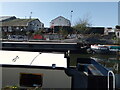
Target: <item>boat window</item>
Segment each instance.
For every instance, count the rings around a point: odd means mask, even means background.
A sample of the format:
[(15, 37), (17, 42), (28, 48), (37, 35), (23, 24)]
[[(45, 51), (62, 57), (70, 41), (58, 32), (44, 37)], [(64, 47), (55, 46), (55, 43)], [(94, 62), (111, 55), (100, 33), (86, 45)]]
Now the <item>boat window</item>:
[(42, 87), (43, 78), (43, 74), (29, 73), (20, 73), (20, 86), (27, 87)]

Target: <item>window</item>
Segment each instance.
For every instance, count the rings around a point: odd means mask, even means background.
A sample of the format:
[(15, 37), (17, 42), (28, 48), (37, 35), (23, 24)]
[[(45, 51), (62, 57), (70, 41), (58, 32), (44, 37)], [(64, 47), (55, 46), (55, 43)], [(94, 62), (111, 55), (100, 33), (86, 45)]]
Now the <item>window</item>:
[(42, 74), (28, 73), (20, 73), (20, 86), (27, 87), (37, 87), (35, 86), (40, 87), (42, 86), (43, 76)]
[(119, 36), (119, 31), (117, 34), (118, 38)]

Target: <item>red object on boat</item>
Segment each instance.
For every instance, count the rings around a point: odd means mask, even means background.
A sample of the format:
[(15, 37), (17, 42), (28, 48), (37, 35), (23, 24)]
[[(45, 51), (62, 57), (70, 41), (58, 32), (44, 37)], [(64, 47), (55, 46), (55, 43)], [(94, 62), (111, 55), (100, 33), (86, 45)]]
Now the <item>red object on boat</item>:
[(42, 35), (35, 35), (34, 34), (33, 39), (43, 39)]

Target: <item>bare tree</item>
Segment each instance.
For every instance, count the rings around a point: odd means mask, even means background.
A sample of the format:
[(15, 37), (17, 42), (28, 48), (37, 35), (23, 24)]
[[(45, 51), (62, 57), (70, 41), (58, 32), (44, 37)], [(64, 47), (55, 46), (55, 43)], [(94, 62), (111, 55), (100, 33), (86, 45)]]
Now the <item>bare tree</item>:
[(76, 31), (78, 33), (84, 34), (88, 32), (89, 31), (89, 27), (93, 25), (90, 23), (90, 16), (89, 15), (85, 15), (83, 18), (79, 18), (78, 21), (76, 21), (75, 25), (73, 27)]

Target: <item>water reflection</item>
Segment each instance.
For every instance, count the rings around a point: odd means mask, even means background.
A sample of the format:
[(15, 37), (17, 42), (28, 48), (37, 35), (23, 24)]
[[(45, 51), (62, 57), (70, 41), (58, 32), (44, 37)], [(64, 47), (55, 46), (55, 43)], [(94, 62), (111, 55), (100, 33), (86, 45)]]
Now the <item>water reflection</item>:
[(103, 55), (93, 54), (95, 55), (91, 54), (70, 54), (70, 61), (71, 59), (70, 64), (71, 66), (75, 66), (76, 64), (76, 59), (81, 57), (82, 58), (93, 58), (94, 59), (101, 64), (107, 68), (111, 70), (116, 74), (120, 74), (120, 56), (114, 55)]

